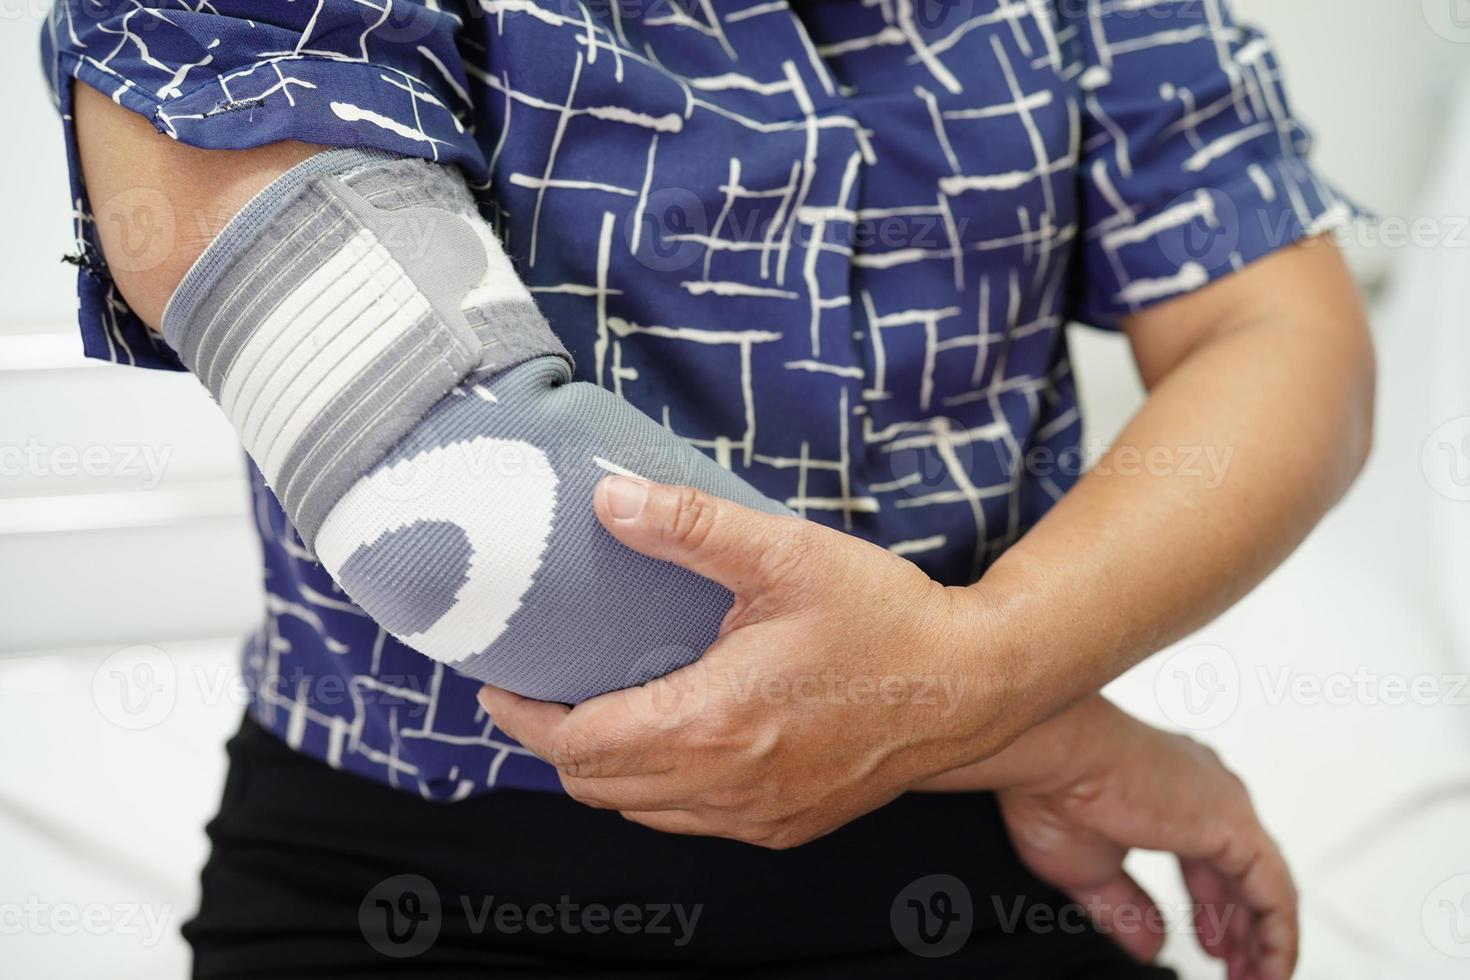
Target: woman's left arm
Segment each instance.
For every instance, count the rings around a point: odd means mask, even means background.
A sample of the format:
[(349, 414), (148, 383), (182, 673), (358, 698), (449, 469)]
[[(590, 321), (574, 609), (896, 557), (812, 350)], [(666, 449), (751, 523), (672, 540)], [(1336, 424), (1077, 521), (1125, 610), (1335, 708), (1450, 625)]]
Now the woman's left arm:
[(682, 565), (729, 587), (737, 596), (718, 641), (701, 660), (664, 678), (567, 709), (485, 688), (480, 699), (499, 725), (558, 768), (571, 795), (662, 830), (727, 836), (781, 848), (811, 840), (938, 774), (993, 756), (1034, 726), (1096, 691), (1130, 666), (1213, 617), (1253, 587), (1290, 552), (1351, 483), (1369, 447), (1375, 370), (1361, 301), (1336, 247), (1320, 239), (1280, 250), (1209, 286), (1131, 317), (1125, 325), (1150, 396), (1107, 455), (973, 587), (939, 588), (904, 559), (847, 535), (799, 520), (759, 514), (691, 490), (609, 478), (595, 496), (599, 517), (613, 535), (633, 549)]
[(1202, 289), (1134, 315), (1123, 323), (1149, 398), (1103, 457), (1022, 540), (1002, 555), (974, 588), (982, 598), (988, 643), (1001, 644), (1015, 693), (1028, 702), (1023, 718), (1044, 718), (1072, 699), (1091, 693), (1142, 659), (1211, 620), (1248, 592), (1289, 555), (1356, 478), (1370, 448), (1376, 371), (1372, 343), (1361, 299), (1336, 245), (1326, 236), (1285, 248)]

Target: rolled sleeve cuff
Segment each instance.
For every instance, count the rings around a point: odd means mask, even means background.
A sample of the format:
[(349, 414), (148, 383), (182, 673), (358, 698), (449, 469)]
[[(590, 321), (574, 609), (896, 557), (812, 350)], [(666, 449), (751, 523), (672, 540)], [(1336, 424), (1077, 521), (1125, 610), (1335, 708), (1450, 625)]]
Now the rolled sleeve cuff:
[[(453, 45), (453, 21), (446, 15), (418, 11), (413, 43), (375, 42), (379, 56), (356, 58), (339, 53), (299, 51), (301, 33), (236, 17), (175, 11), (150, 19), (139, 18), (61, 17), (54, 13), (42, 38), (43, 59), (65, 127), (77, 246), (69, 260), (78, 266), (79, 321), (86, 355), (140, 367), (178, 370), (182, 366), (160, 338), (137, 318), (117, 289), (100, 248), (77, 153), (72, 108), (72, 80), (88, 85), (149, 121), (161, 134), (192, 147), (217, 150), (248, 149), (290, 139), (334, 148), (369, 148), (461, 167), (476, 181), (486, 177), (486, 159), (464, 121), (474, 117)], [(98, 39), (112, 39), (115, 57), (97, 58)], [(345, 51), (347, 30), (337, 29), (324, 37)], [(337, 18), (347, 24), (344, 5), (333, 0)], [(137, 44), (118, 43), (136, 34)]]
[(148, 119), (162, 133), (184, 144), (204, 149), (248, 149), (290, 139), (339, 148), (370, 148), (462, 167), (474, 178), (484, 178), (486, 164), (478, 145), (440, 93), (402, 70), (373, 63), (304, 58), (283, 62), (267, 60), (201, 80), (197, 69), (187, 90), (163, 100), (85, 58), (64, 50), (59, 56), (72, 76)]
[(1203, 287), (1289, 245), (1320, 234), (1341, 231), (1370, 215), (1323, 180), (1303, 158), (1287, 156), (1256, 161), (1229, 177), (1185, 192), (1162, 206), (1138, 212), (1136, 220), (1099, 229), (1086, 240), (1084, 267), (1095, 271), (1083, 289), (1083, 301), (1074, 318), (1104, 329), (1117, 329), (1125, 316)]

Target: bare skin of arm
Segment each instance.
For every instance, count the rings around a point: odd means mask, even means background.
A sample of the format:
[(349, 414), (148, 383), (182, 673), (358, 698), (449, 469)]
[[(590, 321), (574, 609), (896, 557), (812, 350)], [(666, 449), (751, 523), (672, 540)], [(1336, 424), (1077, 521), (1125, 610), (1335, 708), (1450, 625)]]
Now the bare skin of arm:
[(166, 303), (191, 266), (228, 221), (255, 195), (291, 167), (325, 148), (297, 142), (283, 142), (249, 150), (213, 151), (186, 146), (156, 131), (147, 121), (84, 84), (74, 84), (74, 110), (80, 160), (100, 240), (120, 293), (145, 324), (158, 330)]
[[(1335, 244), (1325, 237), (1286, 248), (1210, 286), (1132, 316), (1124, 325), (1149, 398), (1097, 466), (973, 587), (987, 642), (1001, 643), (1024, 718), (1043, 717), (1075, 696), (1087, 696), (1144, 657), (1205, 624), (1242, 597), (1292, 552), (1358, 475), (1371, 443), (1376, 361), (1360, 296)], [(1202, 451), (1225, 463), (1220, 473), (1203, 464)]]

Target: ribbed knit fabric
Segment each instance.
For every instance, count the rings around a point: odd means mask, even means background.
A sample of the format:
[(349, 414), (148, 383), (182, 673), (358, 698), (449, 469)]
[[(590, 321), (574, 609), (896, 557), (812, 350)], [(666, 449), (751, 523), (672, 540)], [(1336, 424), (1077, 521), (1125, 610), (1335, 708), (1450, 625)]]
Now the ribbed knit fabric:
[(454, 170), (357, 151), (332, 151), (313, 158), (280, 178), (247, 206), (187, 275), (164, 314), (164, 336), (219, 402), (304, 540), (352, 600), (402, 642), (467, 674), (531, 697), (568, 703), (646, 681), (695, 660), (713, 641), (732, 598), (726, 590), (684, 569), (639, 555), (617, 543), (597, 522), (591, 503), (595, 483), (610, 471), (694, 487), (770, 513), (788, 512), (606, 390), (571, 380), (570, 362)]

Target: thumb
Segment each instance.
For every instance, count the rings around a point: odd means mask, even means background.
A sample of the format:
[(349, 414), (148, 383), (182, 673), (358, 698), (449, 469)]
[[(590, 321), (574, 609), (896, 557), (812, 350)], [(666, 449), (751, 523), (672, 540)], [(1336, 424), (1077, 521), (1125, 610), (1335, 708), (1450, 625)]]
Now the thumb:
[(647, 556), (675, 563), (746, 597), (777, 585), (789, 571), (802, 563), (801, 557), (811, 549), (813, 526), (795, 518), (762, 513), (687, 486), (669, 486), (616, 475), (601, 479), (594, 496), (595, 511), (605, 528), (624, 545)]

